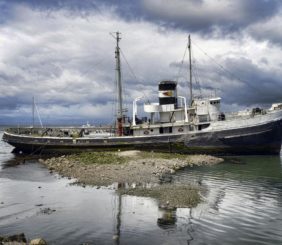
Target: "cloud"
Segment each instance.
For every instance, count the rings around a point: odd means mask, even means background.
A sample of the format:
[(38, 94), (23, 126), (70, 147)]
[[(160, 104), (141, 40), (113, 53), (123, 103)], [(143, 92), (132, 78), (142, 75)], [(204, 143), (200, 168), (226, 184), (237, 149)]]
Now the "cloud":
[[(115, 79), (115, 41), (108, 33), (119, 30), (122, 34), (121, 46), (122, 50), (122, 69), (125, 105), (130, 109), (133, 99), (144, 95), (143, 101), (157, 101), (157, 85), (159, 81), (166, 79), (179, 80), (179, 95), (187, 95), (187, 80), (188, 76), (187, 55), (183, 68), (179, 70), (187, 40), (187, 34), (180, 24), (177, 29), (168, 28), (154, 20), (142, 17), (146, 8), (139, 10), (137, 17), (122, 16), (121, 9), (113, 5), (109, 7), (96, 1), (94, 5), (88, 8), (85, 15), (76, 9), (75, 0), (71, 1), (73, 7), (66, 6), (66, 1), (42, 1), (40, 6), (37, 1), (18, 1), (9, 5), (5, 21), (0, 23), (0, 109), (1, 117), (14, 122), (30, 122), (32, 97), (35, 97), (43, 122), (58, 122), (65, 123), (90, 121), (94, 123), (111, 121), (115, 113), (116, 88)], [(196, 30), (192, 32), (193, 50), (203, 94), (210, 95), (215, 87), (227, 105), (232, 107), (257, 104), (267, 104), (277, 100), (282, 100), (279, 94), (281, 71), (280, 61), (281, 53), (280, 47), (271, 47), (264, 41), (252, 38), (249, 31), (244, 30), (238, 38), (207, 38)], [(213, 24), (202, 26), (207, 29), (214, 25), (224, 25), (224, 21), (230, 18), (239, 19), (235, 21), (238, 28), (244, 21), (251, 24), (251, 17), (243, 19), (226, 15), (215, 17)], [(196, 46), (202, 47), (220, 64), (238, 76), (236, 77), (225, 73), (199, 50)], [(198, 8), (213, 12), (209, 1), (192, 1), (189, 6), (195, 7), (198, 3)], [(242, 15), (245, 16), (246, 4), (238, 0), (235, 5), (244, 9)], [(193, 18), (195, 23), (203, 17), (198, 10)], [(131, 3), (126, 7), (132, 10), (131, 15), (135, 13)], [(267, 16), (262, 14), (262, 17), (252, 17), (256, 21)], [(177, 0), (175, 12), (182, 1)], [(199, 28), (205, 22), (198, 21)], [(78, 9), (89, 6), (81, 4)], [(263, 91), (263, 95), (252, 88)], [(223, 7), (215, 11), (223, 11)], [(150, 10), (146, 14), (153, 14)], [(255, 28), (253, 23), (250, 27)], [(167, 21), (171, 21), (170, 16)]]
[(281, 27), (282, 19), (282, 11), (279, 12), (279, 13), (266, 21), (262, 21), (249, 26), (246, 31), (255, 38), (260, 41), (269, 41), (271, 44), (282, 46), (282, 25)]
[[(0, 47), (1, 51), (0, 72), (0, 81), (2, 108), (18, 108), (11, 113), (20, 117), (19, 109), (23, 111), (22, 117), (26, 107), (29, 109), (33, 95), (43, 106), (56, 105), (60, 113), (56, 113), (55, 107), (51, 107), (43, 113), (43, 117), (52, 115), (62, 118), (67, 114), (67, 109), (72, 108), (73, 115), (85, 116), (79, 106), (83, 108), (90, 104), (97, 108), (109, 103), (113, 104), (115, 100), (115, 64), (114, 55), (115, 41), (108, 33), (119, 29), (122, 33), (122, 40), (121, 45), (128, 62), (132, 64), (132, 68), (136, 71), (137, 81), (129, 71), (125, 61), (123, 65), (123, 71), (125, 94), (125, 103), (130, 104), (134, 97), (149, 91), (143, 86), (154, 83), (161, 77), (170, 59), (165, 62), (159, 62), (160, 59), (164, 61), (168, 54), (157, 49), (163, 49), (167, 42), (175, 42), (171, 34), (169, 40), (158, 32), (158, 27), (153, 24), (146, 22), (129, 23), (119, 18), (113, 10), (106, 10), (102, 15), (94, 12), (86, 18), (63, 9), (56, 10), (46, 16), (45, 11), (31, 8), (26, 5), (15, 5), (13, 9), (14, 17), (0, 27)], [(101, 113), (98, 118), (102, 120), (108, 118), (108, 115)], [(136, 86), (143, 87), (141, 93), (135, 91)], [(158, 70), (149, 63), (159, 63)], [(160, 39), (163, 43), (154, 43), (153, 39)], [(13, 100), (9, 99), (9, 103), (3, 103), (8, 98), (16, 98)], [(142, 40), (147, 36), (148, 43)], [(93, 117), (98, 115), (92, 112)]]
[(279, 5), (276, 0), (269, 1), (261, 0), (248, 0), (250, 1), (240, 0), (235, 1), (231, 0), (222, 1), (206, 0), (195, 1), (197, 0), (177, 0), (173, 1), (165, 0), (157, 0), (153, 1), (147, 0), (143, 0), (143, 6), (150, 15), (152, 19), (173, 27), (180, 27), (188, 31), (196, 31), (205, 34), (212, 32), (216, 29), (220, 28), (221, 33), (227, 34), (234, 31), (242, 29), (251, 24), (270, 18), (277, 12)]

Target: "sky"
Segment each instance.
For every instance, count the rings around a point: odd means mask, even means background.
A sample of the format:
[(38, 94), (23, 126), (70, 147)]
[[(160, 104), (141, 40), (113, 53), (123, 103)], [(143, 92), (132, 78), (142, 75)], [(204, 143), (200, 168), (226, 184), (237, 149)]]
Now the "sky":
[(0, 0), (0, 124), (28, 125), (32, 123), (32, 98), (35, 98), (38, 111), (43, 124), (84, 124), (88, 122), (95, 125), (113, 123), (116, 110), (115, 40), (110, 33), (121, 32), (121, 54), (124, 104), (128, 109), (128, 116), (132, 113), (132, 101), (136, 98), (142, 96), (142, 100), (138, 102), (140, 112), (145, 101), (158, 102), (157, 84), (163, 80), (174, 80), (178, 82), (178, 94), (189, 98), (188, 80), (189, 76), (188, 67), (187, 40), (190, 33), (192, 41), (193, 87), (195, 95), (209, 96), (216, 95), (222, 97), (222, 110), (233, 111), (260, 106), (268, 107), (273, 103), (282, 101), (282, 2), (278, 0), (122, 0), (40, 0)]

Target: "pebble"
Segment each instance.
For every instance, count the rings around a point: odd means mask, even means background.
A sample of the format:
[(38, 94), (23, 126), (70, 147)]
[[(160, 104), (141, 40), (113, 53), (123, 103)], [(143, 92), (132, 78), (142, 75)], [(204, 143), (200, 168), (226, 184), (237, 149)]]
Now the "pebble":
[(170, 173), (173, 174), (175, 174), (176, 171), (172, 169), (170, 169)]
[(40, 238), (35, 238), (37, 239), (32, 239), (29, 244), (30, 245), (47, 245), (47, 243), (44, 239)]

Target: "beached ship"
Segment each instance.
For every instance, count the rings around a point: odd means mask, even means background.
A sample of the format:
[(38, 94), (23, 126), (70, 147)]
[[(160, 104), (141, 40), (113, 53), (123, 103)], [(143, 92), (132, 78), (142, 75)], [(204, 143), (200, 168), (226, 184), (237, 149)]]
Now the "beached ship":
[(225, 114), (221, 111), (221, 97), (205, 98), (193, 98), (192, 83), (191, 43), (190, 36), (188, 45), (190, 62), (190, 99), (188, 103), (185, 97), (177, 96), (177, 81), (161, 81), (158, 85), (158, 103), (144, 103), (144, 111), (149, 116), (139, 119), (137, 113), (137, 102), (140, 98), (134, 99), (132, 119), (125, 117), (123, 105), (120, 63), (119, 32), (115, 33), (117, 44), (115, 52), (118, 92), (118, 108), (116, 124), (112, 127), (100, 128), (88, 126), (84, 127), (22, 128), (9, 128), (4, 132), (3, 140), (15, 147), (14, 151), (26, 153), (46, 153), (109, 149), (139, 149), (189, 153), (226, 154), (279, 154), (281, 149), (282, 129), (282, 103), (273, 104), (269, 109), (256, 108), (235, 113)]

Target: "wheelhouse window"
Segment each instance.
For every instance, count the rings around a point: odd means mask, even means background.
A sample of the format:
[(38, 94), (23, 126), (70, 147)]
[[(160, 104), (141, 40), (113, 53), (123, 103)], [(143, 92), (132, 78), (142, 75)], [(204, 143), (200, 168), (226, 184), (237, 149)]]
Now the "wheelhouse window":
[(160, 127), (159, 129), (159, 133), (162, 134), (172, 133), (172, 127)]

